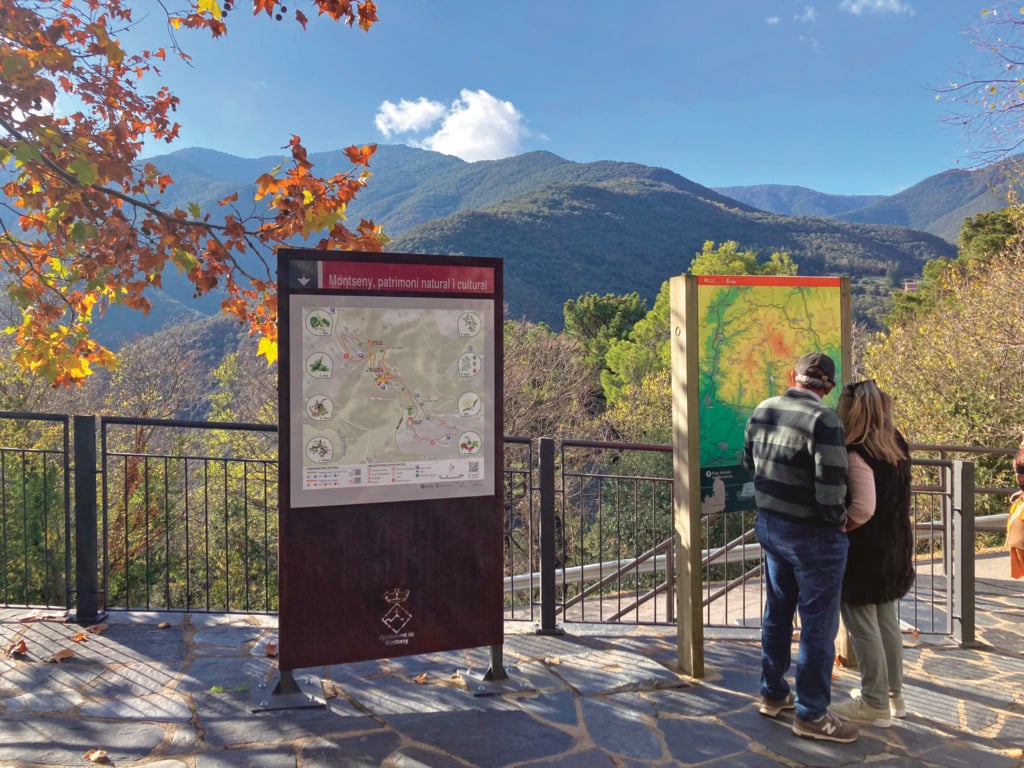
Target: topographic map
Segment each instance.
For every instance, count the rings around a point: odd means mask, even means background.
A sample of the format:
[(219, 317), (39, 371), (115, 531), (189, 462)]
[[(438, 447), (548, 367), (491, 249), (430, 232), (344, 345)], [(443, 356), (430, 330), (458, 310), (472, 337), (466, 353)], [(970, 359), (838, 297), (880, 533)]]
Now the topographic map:
[(332, 504), (483, 494), (493, 492), (493, 447), (488, 444), (494, 410), (493, 306), (488, 300), (430, 298), (402, 299), (362, 296), (330, 297), (301, 297), (291, 332), (295, 359), (291, 362), (293, 403), (303, 409), (292, 422), (301, 425), (301, 436), (292, 440), (301, 450), (299, 492), (329, 492)]
[[(789, 385), (788, 376), (798, 358), (808, 351), (822, 351), (842, 365), (843, 322), (840, 279), (791, 278), (792, 284), (780, 284), (782, 279), (748, 278), (732, 278), (728, 284), (716, 284), (713, 277), (698, 281), (697, 319), (699, 334), (700, 452), (702, 513), (708, 514), (728, 510), (753, 508), (753, 488), (749, 474), (741, 466), (744, 428), (751, 412), (764, 398), (782, 393)], [(829, 399), (835, 406), (835, 393)]]

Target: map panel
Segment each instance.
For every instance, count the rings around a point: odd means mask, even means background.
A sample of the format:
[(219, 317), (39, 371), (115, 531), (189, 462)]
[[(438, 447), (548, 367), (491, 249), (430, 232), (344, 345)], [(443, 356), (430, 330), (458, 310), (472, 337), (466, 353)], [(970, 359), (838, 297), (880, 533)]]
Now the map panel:
[(358, 296), (292, 296), (290, 323), (294, 360), (290, 367), (293, 410), (292, 506), (340, 505), (494, 494), (494, 447), (486, 437), (492, 433), (494, 409), (494, 309), (492, 300)]
[[(789, 386), (788, 374), (799, 357), (809, 351), (823, 351), (842, 366), (843, 321), (841, 283), (838, 278), (789, 278), (788, 285), (783, 278), (706, 278), (698, 278), (697, 321), (699, 332), (699, 367), (701, 502), (702, 514), (754, 508), (752, 477), (741, 465), (745, 424), (752, 410), (766, 397), (782, 393)], [(825, 401), (835, 406), (835, 393)]]

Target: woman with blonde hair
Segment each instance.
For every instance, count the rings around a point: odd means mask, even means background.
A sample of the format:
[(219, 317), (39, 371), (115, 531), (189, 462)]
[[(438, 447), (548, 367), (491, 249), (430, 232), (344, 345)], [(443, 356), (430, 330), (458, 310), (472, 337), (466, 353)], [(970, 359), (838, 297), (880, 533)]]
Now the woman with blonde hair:
[(848, 518), (849, 552), (842, 590), (841, 614), (857, 659), (862, 688), (853, 701), (836, 704), (831, 710), (840, 718), (856, 723), (890, 728), (892, 717), (905, 717), (906, 708), (902, 692), (902, 641), (897, 602), (913, 586), (913, 532), (910, 517), (911, 484), (909, 447), (892, 420), (892, 400), (872, 379), (846, 384), (841, 392), (837, 409), (844, 426), (849, 462)]

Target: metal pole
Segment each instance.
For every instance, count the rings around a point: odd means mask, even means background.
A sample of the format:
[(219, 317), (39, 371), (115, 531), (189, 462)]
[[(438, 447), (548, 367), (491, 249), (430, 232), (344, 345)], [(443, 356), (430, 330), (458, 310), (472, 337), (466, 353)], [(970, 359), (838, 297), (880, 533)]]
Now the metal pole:
[(961, 647), (977, 646), (975, 634), (976, 624), (975, 585), (975, 468), (973, 462), (953, 461), (955, 481), (954, 503), (957, 533), (954, 555), (953, 585), (956, 613), (951, 615), (954, 634)]
[(98, 604), (98, 593), (97, 503), (96, 490), (97, 462), (96, 445), (96, 425), (94, 416), (74, 416), (74, 480), (75, 496), (74, 501), (76, 542), (76, 622), (83, 625), (96, 624), (100, 619)]
[(562, 634), (555, 623), (556, 605), (555, 520), (555, 481), (554, 438), (541, 436), (538, 440), (539, 450), (539, 489), (540, 503), (539, 516), (540, 538), (541, 624), (537, 631), (538, 634)]

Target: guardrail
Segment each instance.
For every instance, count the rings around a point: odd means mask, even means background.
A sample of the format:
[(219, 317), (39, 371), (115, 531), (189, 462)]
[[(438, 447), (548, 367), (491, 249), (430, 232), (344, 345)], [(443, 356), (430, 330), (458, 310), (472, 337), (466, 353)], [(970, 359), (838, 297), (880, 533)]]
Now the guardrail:
[[(0, 413), (0, 428), (29, 439), (27, 445), (0, 448), (0, 555), (4, 559), (0, 590), (4, 604), (76, 606), (81, 619), (110, 608), (232, 612), (275, 612), (277, 607), (277, 496), (276, 427), (272, 425), (104, 417), (98, 420), (91, 416), (74, 417), (74, 474), (71, 470), (67, 416)], [(537, 622), (541, 631), (555, 631), (559, 620), (673, 624), (676, 618), (671, 446), (612, 442), (505, 437), (504, 493), (506, 618)], [(914, 447), (914, 514), (918, 537), (918, 586), (905, 603), (904, 619), (919, 630), (970, 636), (973, 605), (973, 547), (956, 542), (974, 541), (973, 494), (1005, 496), (1011, 491), (998, 486), (974, 489), (958, 456), (1005, 456), (1014, 452), (939, 446)], [(705, 516), (701, 532), (705, 624), (715, 626), (758, 626), (763, 608), (759, 547), (754, 536), (752, 511)], [(75, 506), (71, 515), (72, 478)]]

